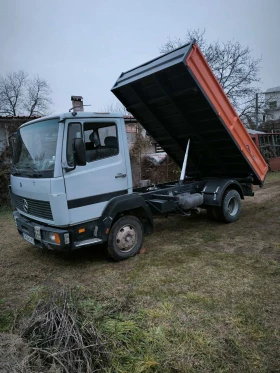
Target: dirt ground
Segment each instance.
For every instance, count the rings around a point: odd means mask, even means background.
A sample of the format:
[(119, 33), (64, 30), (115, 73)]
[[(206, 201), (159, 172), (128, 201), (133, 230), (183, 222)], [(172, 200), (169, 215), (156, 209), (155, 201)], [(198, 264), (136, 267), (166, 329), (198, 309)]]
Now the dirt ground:
[(231, 224), (223, 224), (209, 220), (203, 211), (198, 217), (187, 218), (176, 216), (156, 220), (154, 235), (146, 237), (144, 245), (147, 252), (124, 262), (116, 263), (108, 261), (104, 247), (94, 247), (66, 255), (40, 250), (22, 240), (18, 235), (10, 212), (2, 212), (0, 216), (1, 239), (0, 244), (0, 330), (7, 332), (11, 329), (16, 311), (25, 305), (33, 294), (44, 288), (59, 288), (67, 285), (81, 289), (87, 296), (105, 300), (113, 297), (118, 298), (129, 292), (135, 313), (144, 312), (150, 330), (161, 330), (169, 363), (173, 370), (161, 368), (163, 372), (280, 372), (279, 336), (280, 330), (280, 269), (280, 173), (270, 173), (263, 189), (255, 187), (255, 198), (247, 197), (242, 206), (242, 214), (238, 222)]

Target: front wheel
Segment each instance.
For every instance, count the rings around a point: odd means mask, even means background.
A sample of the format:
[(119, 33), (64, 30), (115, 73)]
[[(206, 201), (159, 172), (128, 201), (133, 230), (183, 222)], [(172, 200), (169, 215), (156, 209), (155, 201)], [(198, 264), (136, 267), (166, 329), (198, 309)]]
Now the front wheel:
[(128, 259), (138, 253), (142, 246), (143, 240), (143, 228), (142, 224), (139, 219), (133, 216), (128, 215), (122, 217), (118, 220), (116, 222), (111, 229), (108, 240), (108, 255), (112, 258), (117, 261)]
[(215, 207), (213, 211), (215, 217), (219, 220), (229, 223), (235, 222), (239, 218), (241, 211), (241, 198), (239, 193), (235, 190), (231, 189), (226, 192), (223, 198), (222, 204), (223, 205), (219, 207)]

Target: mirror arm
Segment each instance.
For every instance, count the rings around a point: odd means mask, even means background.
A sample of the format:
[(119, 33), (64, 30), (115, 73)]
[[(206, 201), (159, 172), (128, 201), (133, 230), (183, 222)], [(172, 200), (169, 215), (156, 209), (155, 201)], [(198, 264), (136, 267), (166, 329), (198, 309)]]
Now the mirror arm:
[(75, 170), (76, 168), (76, 162), (74, 157), (74, 166), (70, 167), (65, 163), (67, 162), (62, 162), (62, 168), (66, 171), (64, 172), (69, 172)]
[(66, 172), (68, 172), (72, 171), (76, 169), (76, 166), (72, 166), (74, 167), (66, 167), (64, 168)]

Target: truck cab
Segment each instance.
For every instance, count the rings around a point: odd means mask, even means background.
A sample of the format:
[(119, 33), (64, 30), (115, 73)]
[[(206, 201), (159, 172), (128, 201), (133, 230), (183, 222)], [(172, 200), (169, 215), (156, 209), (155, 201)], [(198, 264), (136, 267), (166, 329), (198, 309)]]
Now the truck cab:
[[(13, 147), (13, 159), (10, 188), (12, 201), (15, 208), (14, 217), (19, 233), (32, 244), (50, 249), (67, 250), (103, 242), (104, 238), (100, 231), (100, 218), (109, 201), (117, 197), (132, 194), (132, 179), (124, 119), (121, 114), (75, 112), (47, 117), (29, 122), (21, 126), (16, 135)], [(103, 220), (102, 225), (106, 228)]]

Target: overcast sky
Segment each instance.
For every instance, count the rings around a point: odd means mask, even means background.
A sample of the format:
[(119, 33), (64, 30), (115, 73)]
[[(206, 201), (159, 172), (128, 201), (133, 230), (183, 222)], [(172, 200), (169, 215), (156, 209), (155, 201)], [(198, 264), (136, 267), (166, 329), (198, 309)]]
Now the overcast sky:
[(280, 0), (129, 0), (0, 0), (0, 74), (21, 69), (32, 75), (38, 75), (48, 80), (53, 92), (52, 97), (54, 102), (53, 113), (69, 111), (71, 94), (84, 96), (84, 104), (91, 104), (90, 111), (101, 110), (116, 100), (110, 90), (121, 72), (130, 69), (159, 55), (159, 48), (169, 38), (184, 37), (187, 29), (206, 29), (206, 37), (208, 41), (214, 41), (218, 39), (222, 41), (235, 40), (240, 41), (242, 45), (250, 47), (255, 57), (262, 57), (261, 90), (280, 85)]

